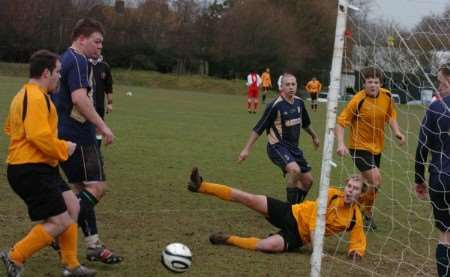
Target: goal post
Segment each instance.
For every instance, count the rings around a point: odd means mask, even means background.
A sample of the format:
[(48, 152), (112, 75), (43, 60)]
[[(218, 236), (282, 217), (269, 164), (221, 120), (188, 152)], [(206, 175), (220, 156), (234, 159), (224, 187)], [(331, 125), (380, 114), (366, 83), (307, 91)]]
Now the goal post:
[(334, 141), (334, 129), (336, 124), (337, 102), (341, 84), (341, 75), (343, 59), (347, 13), (349, 6), (346, 0), (338, 0), (337, 19), (332, 63), (330, 75), (330, 83), (328, 95), (325, 132), (320, 179), (317, 214), (316, 222), (316, 226), (313, 238), (313, 252), (311, 258), (311, 277), (318, 277), (320, 276), (325, 229), (325, 219), (327, 204), (328, 192), (332, 160)]

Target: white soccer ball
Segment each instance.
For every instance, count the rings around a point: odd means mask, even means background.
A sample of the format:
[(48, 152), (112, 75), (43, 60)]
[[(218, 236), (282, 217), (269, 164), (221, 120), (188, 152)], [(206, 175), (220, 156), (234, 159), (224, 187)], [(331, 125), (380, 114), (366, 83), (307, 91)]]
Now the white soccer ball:
[(187, 271), (191, 267), (192, 263), (192, 254), (189, 248), (185, 245), (181, 243), (171, 243), (165, 247), (161, 254), (161, 260), (164, 266), (171, 271), (180, 273)]
[(127, 91), (129, 92), (126, 92), (126, 96), (132, 96), (132, 92), (131, 91)]

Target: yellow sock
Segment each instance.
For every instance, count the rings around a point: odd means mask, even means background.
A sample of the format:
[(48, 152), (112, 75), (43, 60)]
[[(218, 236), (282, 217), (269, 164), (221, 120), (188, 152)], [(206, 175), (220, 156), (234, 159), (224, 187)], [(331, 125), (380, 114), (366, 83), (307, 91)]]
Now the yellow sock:
[(28, 258), (41, 249), (51, 244), (53, 237), (49, 234), (47, 232), (44, 228), (42, 224), (38, 224), (32, 228), (30, 232), (20, 241), (16, 243), (10, 251), (9, 254), (10, 259), (15, 263), (19, 265), (23, 265)]
[(261, 240), (259, 238), (251, 237), (246, 238), (242, 237), (235, 236), (231, 236), (227, 239), (226, 243), (232, 245), (245, 249), (252, 250), (256, 250), (257, 243)]
[(231, 201), (231, 188), (225, 185), (218, 184), (205, 182), (202, 182), (202, 183), (198, 191), (202, 193), (213, 195), (223, 200)]
[(59, 244), (61, 253), (61, 257), (62, 263), (70, 269), (76, 268), (80, 265), (79, 261), (77, 257), (77, 251), (78, 227), (76, 223), (72, 223), (59, 237)]
[(372, 216), (372, 210), (376, 197), (377, 193), (374, 191), (370, 190), (364, 193), (364, 195), (363, 200), (362, 198), (361, 204), (363, 208), (364, 212), (364, 214)]

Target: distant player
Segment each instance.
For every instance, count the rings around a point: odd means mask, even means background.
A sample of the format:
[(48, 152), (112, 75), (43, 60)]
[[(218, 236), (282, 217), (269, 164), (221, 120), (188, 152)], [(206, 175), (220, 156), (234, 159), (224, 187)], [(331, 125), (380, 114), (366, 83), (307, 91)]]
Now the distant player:
[(247, 107), (248, 113), (256, 113), (258, 108), (259, 88), (261, 84), (261, 79), (259, 75), (255, 72), (251, 72), (247, 77), (248, 96), (247, 101)]
[[(193, 168), (187, 188), (191, 191), (215, 196), (223, 200), (242, 204), (264, 216), (272, 225), (280, 229), (277, 233), (262, 239), (254, 237), (241, 237), (220, 232), (210, 235), (210, 242), (214, 244), (225, 244), (239, 247), (244, 249), (275, 253), (293, 250), (308, 244), (313, 240), (313, 236), (316, 225), (317, 201), (306, 201), (300, 204), (292, 204), (280, 201), (276, 199), (262, 195), (257, 195), (249, 193), (224, 185), (207, 182), (199, 175), (198, 168)], [(366, 238), (363, 228), (362, 216), (357, 204), (362, 188), (362, 181), (360, 176), (353, 176), (347, 179), (343, 191), (331, 187), (328, 192), (328, 206), (326, 212), (326, 228), (325, 235), (328, 236), (345, 231), (350, 233), (348, 249), (348, 256), (356, 260), (360, 258), (365, 254), (366, 246)]]
[[(400, 145), (405, 144), (405, 137), (400, 130), (397, 120), (397, 115), (394, 102), (389, 91), (380, 87), (383, 80), (383, 75), (381, 71), (375, 68), (367, 68), (362, 71), (362, 75), (364, 79), (364, 89), (358, 92), (350, 101), (343, 110), (337, 119), (336, 134), (338, 144), (337, 149), (337, 154), (341, 156), (350, 154), (355, 164), (368, 184), (367, 192), (362, 195), (361, 200), (361, 204), (363, 208), (365, 227), (373, 231), (377, 228), (372, 216), (372, 210), (377, 192), (381, 185), (381, 179), (380, 166), (381, 156), (384, 146), (384, 135), (385, 123), (389, 124), (395, 136), (399, 141)], [(346, 127), (350, 127), (349, 145), (348, 149), (344, 142), (344, 132)]]
[[(94, 105), (97, 112), (103, 120), (106, 113), (111, 113), (113, 108), (113, 81), (111, 73), (111, 69), (108, 63), (104, 61), (103, 56), (88, 59), (92, 65), (94, 81)], [(100, 149), (102, 139), (101, 135), (97, 133), (97, 144)], [(106, 110), (105, 107), (105, 101), (106, 103)]]
[(266, 97), (272, 87), (271, 77), (270, 74), (270, 69), (268, 68), (266, 68), (265, 72), (263, 72), (261, 76), (262, 82), (263, 91), (262, 96), (262, 103), (265, 104)]
[[(58, 237), (61, 253), (61, 259), (65, 267), (66, 276), (95, 276), (95, 271), (80, 265), (77, 255), (78, 243), (77, 239), (78, 235), (77, 220), (79, 209), (79, 204), (77, 198), (68, 185), (61, 177), (58, 166), (59, 162), (66, 160), (74, 153), (77, 145), (70, 141), (57, 139), (57, 128), (58, 118), (56, 109), (49, 96), (58, 86), (61, 66), (58, 55), (46, 50), (39, 50), (30, 57), (30, 79), (15, 96), (11, 103), (4, 130), (10, 139), (7, 161), (7, 176), (9, 184), (14, 191), (26, 204), (30, 219), (37, 222), (27, 235), (14, 245), (9, 251), (0, 251), (0, 258), (6, 268), (6, 277), (19, 277), (24, 269), (24, 263), (34, 254), (43, 248), (48, 246)], [(3, 236), (7, 235), (2, 231)]]
[(287, 201), (292, 204), (301, 203), (306, 196), (313, 182), (313, 177), (310, 172), (311, 168), (304, 157), (303, 151), (298, 148), (299, 143), (300, 131), (302, 128), (309, 134), (316, 149), (318, 148), (320, 143), (317, 135), (310, 125), (311, 123), (310, 118), (304, 104), (303, 100), (296, 96), (297, 88), (297, 82), (295, 76), (289, 74), (285, 74), (282, 79), (282, 91), (279, 97), (267, 105), (266, 109), (261, 118), (253, 129), (245, 146), (239, 156), (240, 163), (248, 157), (251, 149), (261, 134), (265, 131), (268, 138), (267, 153), (272, 162), (282, 170), (286, 177), (287, 189)]
[[(439, 84), (438, 89), (439, 90), (438, 99), (431, 104), (428, 108), (422, 122), (419, 134), (415, 163), (415, 189), (419, 198), (425, 199), (427, 194), (429, 194), (435, 221), (435, 225), (439, 232), (439, 238), (435, 253), (438, 273), (440, 277), (450, 277), (450, 108), (450, 62), (440, 67), (437, 75)], [(429, 174), (428, 187), (425, 179), (425, 164), (429, 164), (428, 170)], [(427, 163), (429, 152), (431, 155), (431, 161)]]
[(316, 77), (313, 77), (307, 84), (305, 88), (308, 93), (310, 94), (311, 102), (311, 108), (313, 111), (317, 111), (318, 106), (317, 103), (318, 94), (319, 94), (322, 88), (322, 84), (318, 81)]

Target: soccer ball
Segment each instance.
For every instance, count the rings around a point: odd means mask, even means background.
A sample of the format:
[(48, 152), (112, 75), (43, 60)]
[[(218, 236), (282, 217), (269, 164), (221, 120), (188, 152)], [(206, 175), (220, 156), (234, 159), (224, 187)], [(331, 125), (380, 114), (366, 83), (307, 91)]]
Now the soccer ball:
[(165, 247), (161, 254), (161, 261), (166, 268), (174, 272), (178, 272), (179, 273), (187, 271), (191, 267), (192, 263), (192, 254), (189, 248), (185, 245), (181, 243), (171, 243)]
[(132, 92), (131, 91), (127, 91), (129, 92), (126, 92), (126, 96), (132, 96)]

